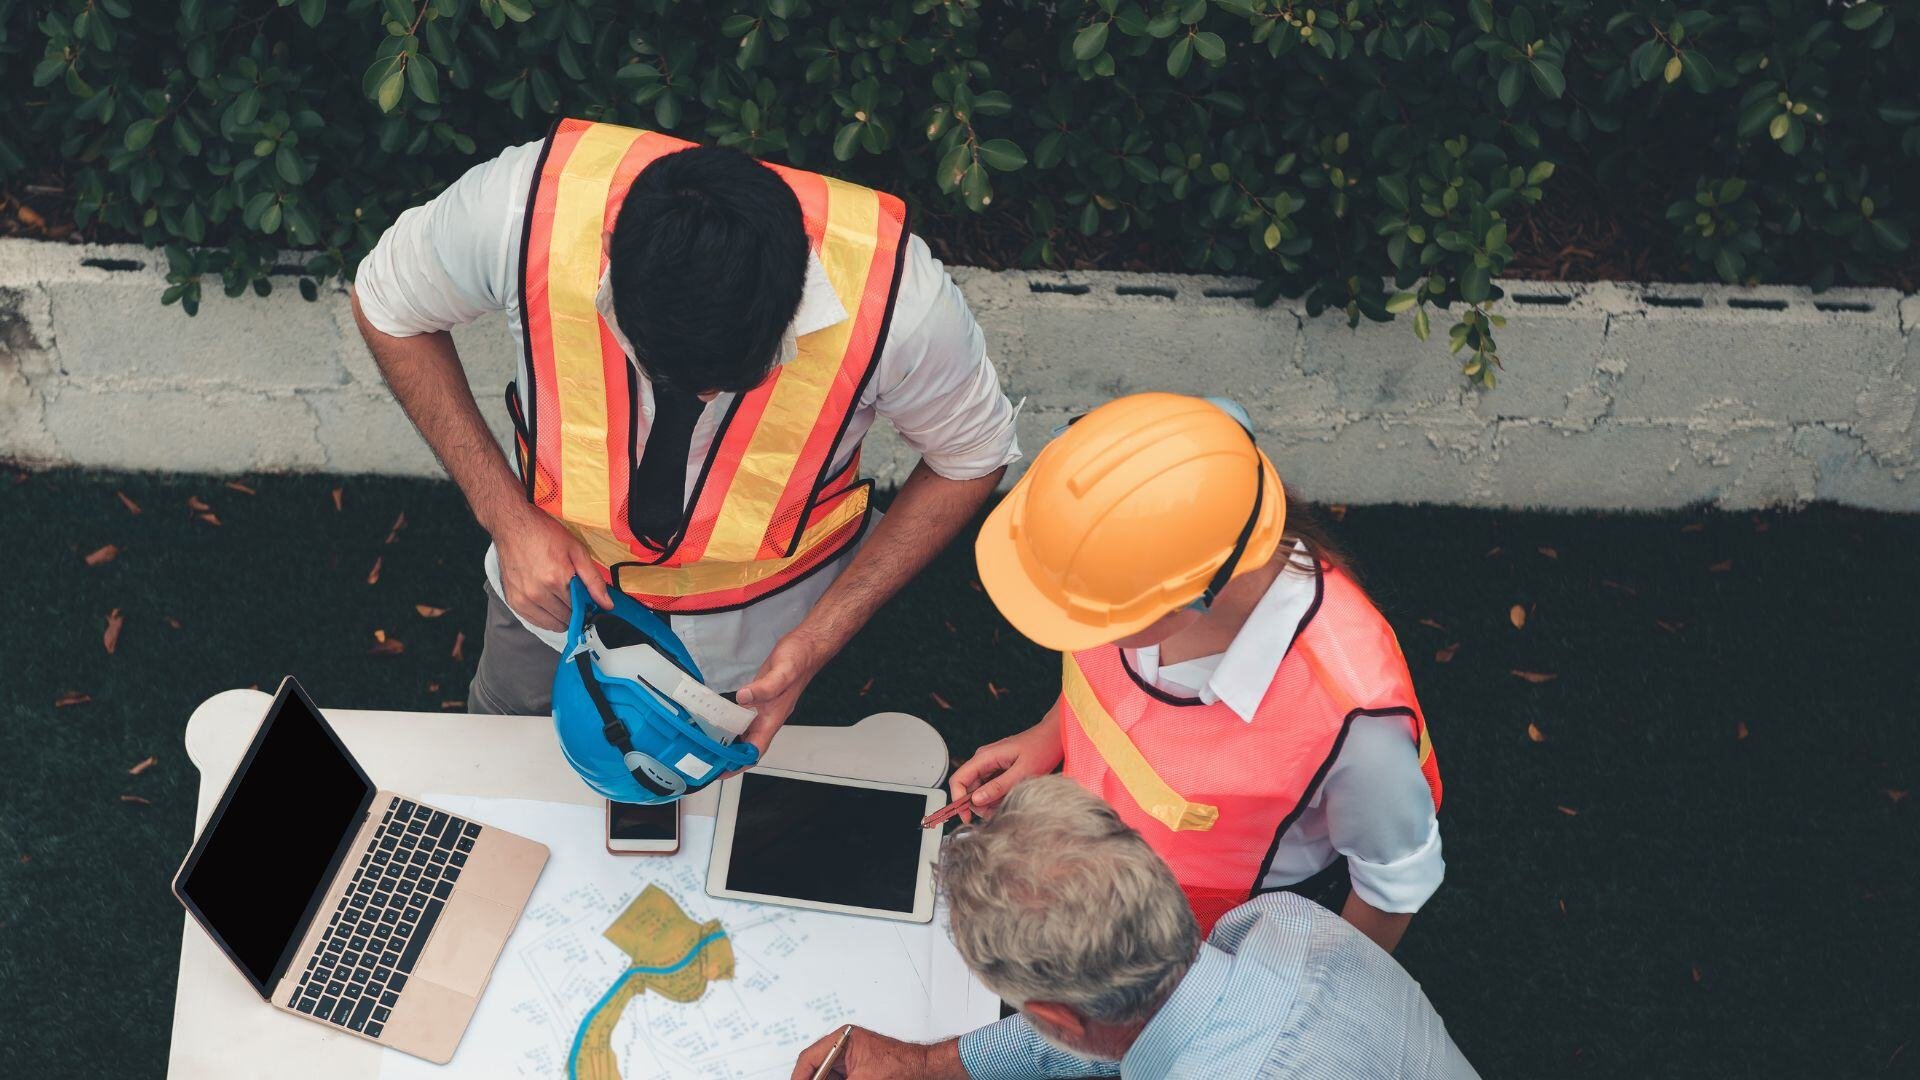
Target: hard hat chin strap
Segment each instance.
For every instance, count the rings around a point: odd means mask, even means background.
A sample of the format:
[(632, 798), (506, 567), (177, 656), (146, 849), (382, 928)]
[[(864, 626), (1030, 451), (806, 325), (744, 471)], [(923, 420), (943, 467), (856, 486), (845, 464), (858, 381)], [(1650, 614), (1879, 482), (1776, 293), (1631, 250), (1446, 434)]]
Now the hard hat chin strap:
[(1210, 608), (1222, 589), (1230, 582), (1245, 551), (1262, 512), (1264, 497), (1264, 466), (1252, 431), (1244, 428), (1255, 448), (1256, 493), (1251, 510), (1237, 537), (1231, 552), (1214, 574), (1202, 596), (1203, 603)]
[(635, 761), (639, 756), (632, 743), (630, 734), (625, 724), (613, 711), (601, 688), (586, 650), (581, 650), (573, 658), (584, 686), (603, 722), (603, 736), (621, 755), (623, 765), (628, 768), (634, 779), (650, 792), (661, 797), (672, 797), (675, 793), (652, 779)]

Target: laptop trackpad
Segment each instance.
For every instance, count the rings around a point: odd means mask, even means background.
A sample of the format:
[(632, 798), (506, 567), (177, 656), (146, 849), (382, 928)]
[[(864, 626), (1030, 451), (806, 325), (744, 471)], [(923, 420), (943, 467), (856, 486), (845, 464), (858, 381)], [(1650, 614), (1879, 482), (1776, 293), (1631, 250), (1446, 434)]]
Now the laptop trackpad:
[(492, 968), (515, 924), (517, 914), (511, 908), (480, 896), (471, 896), (457, 890), (449, 898), (414, 975), (466, 995), (477, 996), (484, 986)]

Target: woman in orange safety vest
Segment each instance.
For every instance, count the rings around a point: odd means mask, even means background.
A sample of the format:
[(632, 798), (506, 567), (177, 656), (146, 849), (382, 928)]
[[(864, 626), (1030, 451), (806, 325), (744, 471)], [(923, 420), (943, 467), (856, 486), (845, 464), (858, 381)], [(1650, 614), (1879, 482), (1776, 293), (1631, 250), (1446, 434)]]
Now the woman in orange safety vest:
[(1389, 950), (1444, 875), (1436, 813), (1442, 797), (1438, 767), (1404, 659), (1390, 627), (1289, 499), (1237, 405), (1151, 392), (1120, 398), (1087, 413), (1044, 449), (981, 530), (976, 549), (982, 583), (1007, 620), (1034, 641), (1063, 653), (1062, 696), (1037, 726), (980, 749), (951, 779), (955, 799), (971, 792), (973, 809), (987, 811), (1015, 782), (1059, 767), (1107, 801), (1168, 860), (1204, 928), (1256, 892), (1290, 888), (1328, 905)]

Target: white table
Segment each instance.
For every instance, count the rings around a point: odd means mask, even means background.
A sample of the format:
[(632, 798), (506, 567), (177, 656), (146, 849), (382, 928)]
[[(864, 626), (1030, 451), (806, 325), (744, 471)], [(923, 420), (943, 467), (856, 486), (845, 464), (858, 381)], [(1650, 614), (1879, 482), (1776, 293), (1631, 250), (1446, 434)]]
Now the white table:
[[(404, 794), (447, 793), (519, 798), (597, 806), (602, 801), (575, 776), (560, 754), (550, 718), (327, 709), (325, 715), (378, 786)], [(168, 1073), (177, 1080), (214, 1080), (225, 1077), (343, 1080), (378, 1077), (382, 1051), (378, 1046), (267, 1006), (193, 920), (185, 917)], [(771, 767), (935, 787), (949, 765), (944, 739), (926, 722), (903, 713), (880, 713), (842, 728), (788, 726), (778, 733), (764, 762)], [(272, 700), (260, 691), (232, 690), (211, 697), (196, 709), (185, 731), (186, 752), (201, 774), (195, 833), (205, 824)], [(712, 816), (718, 794), (711, 788), (684, 800), (684, 813)]]

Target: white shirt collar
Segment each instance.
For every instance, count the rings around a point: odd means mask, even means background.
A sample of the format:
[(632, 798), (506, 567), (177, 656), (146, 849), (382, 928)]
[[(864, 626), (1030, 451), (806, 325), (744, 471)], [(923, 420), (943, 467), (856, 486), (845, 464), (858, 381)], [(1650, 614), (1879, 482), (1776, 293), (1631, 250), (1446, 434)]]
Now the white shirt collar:
[[(1134, 651), (1130, 658), (1142, 680), (1158, 684), (1165, 673), (1206, 672), (1195, 692), (1205, 704), (1224, 703), (1244, 722), (1252, 722), (1319, 591), (1318, 574), (1310, 576), (1283, 570), (1273, 581), (1225, 652), (1171, 666), (1171, 671), (1160, 664), (1158, 645)], [(1305, 556), (1305, 547), (1296, 541), (1294, 551)], [(1287, 557), (1277, 551), (1275, 558)]]
[[(850, 317), (832, 285), (817, 252), (810, 249), (800, 304), (778, 347), (775, 365), (785, 365), (797, 356), (797, 339), (841, 322)], [(629, 359), (637, 363), (635, 351), (616, 319), (609, 272), (603, 270), (595, 298), (595, 305), (618, 345)]]

